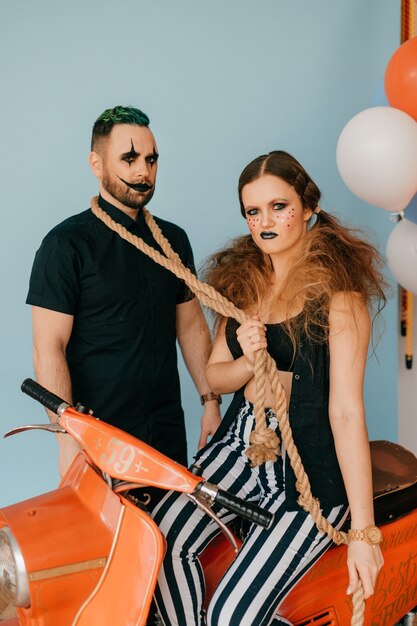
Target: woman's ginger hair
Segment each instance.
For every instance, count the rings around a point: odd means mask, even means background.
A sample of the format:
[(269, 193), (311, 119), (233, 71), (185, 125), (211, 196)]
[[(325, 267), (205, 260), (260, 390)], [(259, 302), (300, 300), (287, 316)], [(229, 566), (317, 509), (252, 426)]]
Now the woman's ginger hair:
[[(322, 340), (328, 337), (328, 317), (331, 298), (337, 292), (356, 292), (367, 306), (373, 318), (384, 307), (386, 300), (384, 292), (386, 284), (380, 270), (384, 263), (378, 251), (364, 239), (360, 231), (344, 227), (335, 217), (320, 209), (315, 218), (315, 223), (307, 232), (303, 241), (303, 246), (276, 298), (285, 302), (289, 318), (283, 323), (295, 347), (297, 337), (302, 327), (311, 340)], [(270, 259), (254, 242), (250, 234), (237, 238), (225, 249), (214, 254), (205, 266), (205, 277), (207, 282), (248, 314), (256, 314), (272, 283), (273, 267)], [(238, 190), (241, 212), (246, 217), (242, 201), (242, 189), (248, 184), (267, 174), (277, 176), (293, 186), (304, 206), (314, 211), (318, 209), (321, 192), (307, 172), (295, 158), (283, 151), (274, 151), (257, 158), (246, 166), (239, 178)], [(303, 310), (303, 316), (291, 316), (291, 312)]]

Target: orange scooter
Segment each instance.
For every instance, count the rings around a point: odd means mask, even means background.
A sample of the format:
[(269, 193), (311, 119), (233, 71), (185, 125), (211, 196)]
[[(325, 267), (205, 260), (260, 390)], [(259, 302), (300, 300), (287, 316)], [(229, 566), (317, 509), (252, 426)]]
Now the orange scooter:
[[(7, 507), (0, 510), (0, 605), (13, 604), (16, 608), (17, 617), (2, 623), (5, 626), (141, 626), (146, 624), (156, 581), (164, 553), (164, 539), (151, 517), (127, 496), (129, 489), (142, 485), (183, 492), (217, 522), (223, 531), (206, 549), (201, 558), (205, 570), (208, 598), (238, 549), (241, 541), (213, 514), (211, 506), (215, 501), (249, 521), (268, 526), (273, 519), (269, 513), (218, 488), (136, 439), (85, 412), (83, 407), (74, 408), (33, 381), (27, 378), (21, 389), (58, 415), (56, 423), (21, 427), (9, 432), (6, 436), (31, 429), (70, 433), (84, 449), (76, 458), (56, 490)], [(383, 466), (388, 458), (401, 479), (395, 481), (392, 474), (381, 481), (375, 502), (377, 524), (383, 524), (385, 565), (379, 576), (376, 592), (366, 603), (365, 626), (393, 626), (417, 604), (417, 458), (394, 444), (380, 442), (377, 457)], [(297, 626), (349, 626), (352, 614), (351, 602), (345, 592), (347, 586), (346, 547), (333, 547), (316, 563), (281, 605), (280, 614)], [(405, 453), (409, 481), (404, 483), (403, 457), (399, 452)], [(401, 483), (396, 490), (392, 488), (395, 482)]]

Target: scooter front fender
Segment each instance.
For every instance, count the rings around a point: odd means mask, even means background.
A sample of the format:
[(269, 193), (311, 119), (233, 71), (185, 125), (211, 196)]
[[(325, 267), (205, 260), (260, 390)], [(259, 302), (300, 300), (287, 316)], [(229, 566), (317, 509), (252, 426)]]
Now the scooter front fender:
[(164, 556), (165, 542), (156, 525), (148, 515), (123, 498), (123, 505), (108, 561), (98, 584), (79, 610), (71, 626), (90, 626), (95, 623), (104, 626), (145, 626), (159, 570)]

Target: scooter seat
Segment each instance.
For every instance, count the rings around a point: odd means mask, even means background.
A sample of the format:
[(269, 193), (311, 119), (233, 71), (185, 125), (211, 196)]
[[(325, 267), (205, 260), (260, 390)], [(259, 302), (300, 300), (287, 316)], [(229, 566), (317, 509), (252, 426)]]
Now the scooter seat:
[(407, 514), (417, 507), (417, 459), (415, 455), (400, 445), (387, 441), (370, 441), (372, 464), (372, 470), (374, 494), (374, 501), (375, 523), (381, 525), (391, 522)]

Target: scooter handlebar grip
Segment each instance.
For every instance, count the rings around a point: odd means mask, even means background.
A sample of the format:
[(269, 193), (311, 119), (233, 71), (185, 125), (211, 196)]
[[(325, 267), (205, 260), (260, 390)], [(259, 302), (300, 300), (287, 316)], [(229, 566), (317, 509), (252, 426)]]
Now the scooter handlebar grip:
[(22, 391), (29, 396), (40, 403), (49, 410), (56, 414), (58, 412), (58, 408), (63, 404), (69, 404), (57, 396), (43, 387), (35, 381), (27, 377), (23, 382), (21, 386)]
[(270, 527), (274, 518), (274, 514), (268, 511), (266, 511), (254, 503), (247, 502), (223, 490), (219, 489), (214, 500), (222, 506), (251, 522), (253, 522), (266, 528)]

